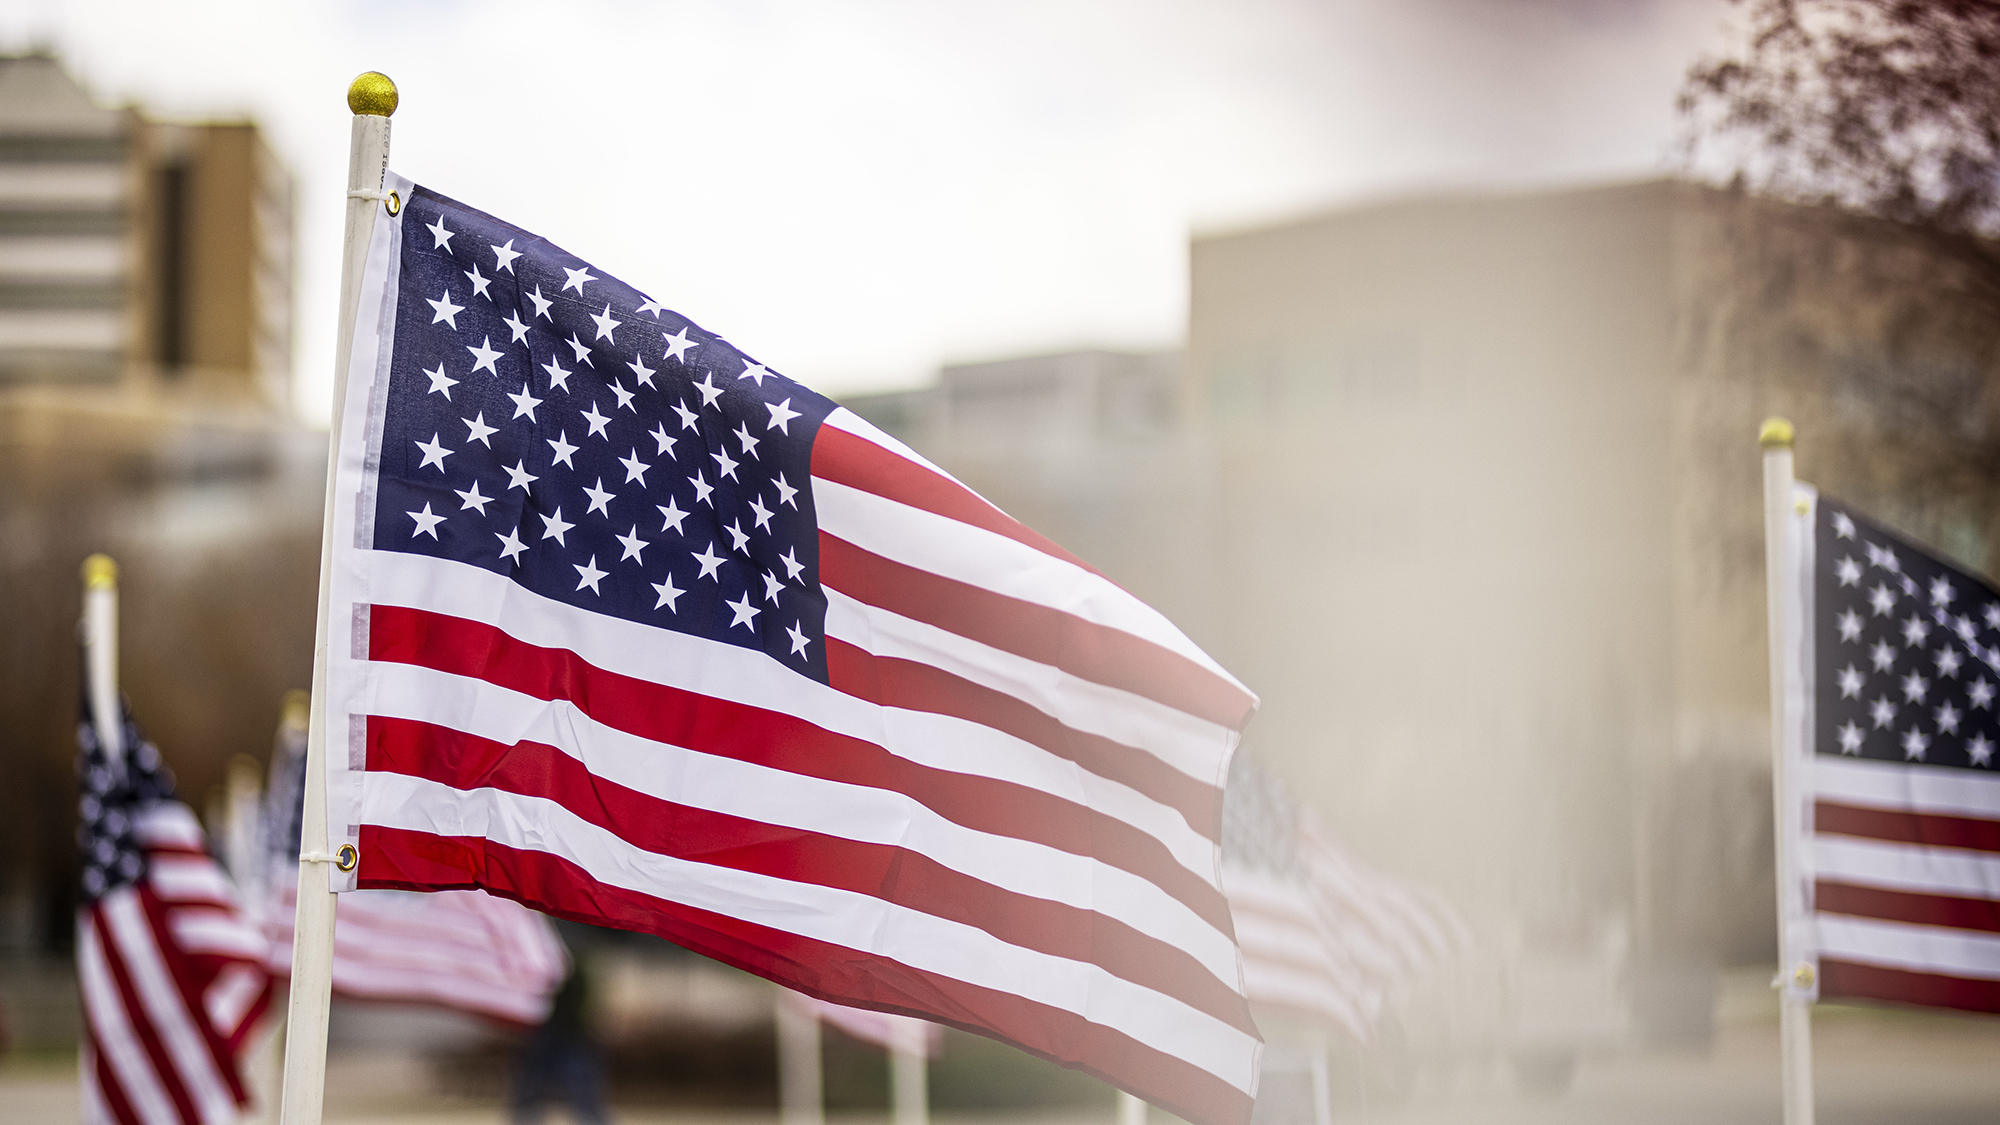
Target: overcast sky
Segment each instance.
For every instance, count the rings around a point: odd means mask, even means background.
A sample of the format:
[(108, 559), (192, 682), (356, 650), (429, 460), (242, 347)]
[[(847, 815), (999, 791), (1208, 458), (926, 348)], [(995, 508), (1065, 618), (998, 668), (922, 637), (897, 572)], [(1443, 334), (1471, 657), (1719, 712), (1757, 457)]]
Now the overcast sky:
[(1400, 193), (1624, 180), (1662, 171), (1673, 134), (1672, 100), (1689, 61), (1719, 44), (1729, 5), (1718, 0), (699, 0), (689, 2), (372, 0), (272, 3), (267, 0), (0, 0), (0, 45), (52, 45), (99, 96), (174, 117), (253, 116), (299, 180), (297, 354), (300, 414), (316, 422), (327, 417), (348, 117), (343, 92), (354, 73), (379, 68), (401, 87), (391, 165), (420, 182), (538, 233), (648, 292), (784, 372), (831, 394), (924, 382), (940, 364), (1084, 346), (1175, 347), (1185, 331), (1187, 237)]

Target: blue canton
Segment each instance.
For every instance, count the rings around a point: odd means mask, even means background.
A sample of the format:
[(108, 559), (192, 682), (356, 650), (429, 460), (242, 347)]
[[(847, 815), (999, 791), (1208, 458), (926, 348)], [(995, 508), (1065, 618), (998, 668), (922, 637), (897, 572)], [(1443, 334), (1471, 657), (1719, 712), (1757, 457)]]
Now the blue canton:
[(145, 739), (125, 706), (122, 718), (126, 755), (117, 770), (97, 738), (87, 701), (81, 706), (77, 734), (78, 741), (80, 884), (85, 905), (116, 889), (137, 882), (146, 871), (145, 853), (135, 834), (136, 816), (143, 808), (174, 796), (174, 780), (171, 771), (165, 767), (155, 746)]
[(448, 558), (501, 573), (538, 594), (582, 609), (763, 651), (794, 670), (825, 683), (824, 597), (818, 584), (816, 523), (808, 479), (814, 435), (834, 403), (763, 366), (710, 332), (539, 237), (420, 187), (404, 205), (400, 272), (374, 520), (374, 548)]

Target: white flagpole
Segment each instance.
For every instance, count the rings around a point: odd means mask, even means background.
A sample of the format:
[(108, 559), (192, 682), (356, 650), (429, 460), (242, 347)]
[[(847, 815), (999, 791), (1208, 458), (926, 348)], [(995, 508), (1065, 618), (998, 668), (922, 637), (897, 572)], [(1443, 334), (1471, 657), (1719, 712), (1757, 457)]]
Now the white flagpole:
[(912, 1017), (890, 1016), (892, 1098), (892, 1125), (928, 1125), (929, 1119), (927, 1080), (927, 1028), (924, 1021)]
[(123, 717), (118, 684), (118, 566), (107, 554), (97, 553), (88, 557), (81, 568), (85, 589), (82, 626), (87, 689), (92, 724), (100, 746), (114, 777), (124, 773)]
[(1796, 694), (1803, 686), (1792, 682), (1789, 636), (1801, 624), (1788, 621), (1795, 576), (1790, 531), (1794, 505), (1793, 426), (1783, 418), (1770, 418), (1759, 430), (1763, 457), (1774, 818), (1780, 971), (1774, 984), (1780, 995), (1782, 1118), (1784, 1125), (1813, 1125), (1815, 1115), (1811, 1063), (1811, 1011), (1814, 972), (1798, 947), (1801, 920), (1805, 917), (1804, 887), (1797, 875), (1800, 813), (1788, 780), (1791, 753), (1788, 744)]
[(790, 991), (781, 987), (775, 990), (780, 1081), (781, 1125), (825, 1125), (823, 1085), (821, 1058), (821, 1026), (816, 1010), (807, 1010)]
[(1117, 1125), (1146, 1125), (1148, 1118), (1148, 1104), (1142, 1099), (1123, 1090), (1117, 1090)]
[(377, 72), (357, 76), (347, 94), (352, 121), (332, 419), (330, 434), (314, 664), (305, 779), (295, 932), (280, 1120), (286, 1125), (318, 1125), (322, 1119), (336, 897), (329, 888), (324, 760), (331, 559), (335, 537), (334, 500), (348, 370), (364, 261), (373, 230), (390, 149), (390, 117), (399, 102), (395, 83)]

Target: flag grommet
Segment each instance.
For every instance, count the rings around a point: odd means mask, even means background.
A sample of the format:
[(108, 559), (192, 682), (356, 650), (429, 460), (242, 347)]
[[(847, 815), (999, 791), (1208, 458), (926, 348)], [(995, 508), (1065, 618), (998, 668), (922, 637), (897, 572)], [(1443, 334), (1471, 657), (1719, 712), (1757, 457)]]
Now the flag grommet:
[(399, 214), (401, 206), (400, 194), (392, 190), (388, 194), (385, 204), (388, 214), (393, 217)]
[(335, 867), (342, 872), (351, 872), (358, 866), (358, 851), (352, 844), (343, 844), (336, 850), (335, 859)]

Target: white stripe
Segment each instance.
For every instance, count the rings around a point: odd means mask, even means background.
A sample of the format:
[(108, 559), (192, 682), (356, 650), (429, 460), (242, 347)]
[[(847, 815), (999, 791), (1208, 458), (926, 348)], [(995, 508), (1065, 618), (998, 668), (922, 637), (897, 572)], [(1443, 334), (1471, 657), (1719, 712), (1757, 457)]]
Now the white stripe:
[(211, 1025), (227, 1037), (234, 1034), (266, 986), (267, 978), (260, 970), (238, 962), (225, 967), (204, 992), (203, 1005)]
[(2000, 820), (2000, 776), (1962, 769), (1862, 759), (1845, 759), (1817, 755), (1812, 770), (1813, 788), (1817, 799), (1853, 806)]
[[(178, 1114), (133, 1027), (121, 993), (107, 963), (107, 953), (92, 911), (84, 910), (78, 944), (78, 969), (85, 1016), (91, 1025), (92, 1037), (110, 1064), (124, 1098), (147, 1125), (178, 1125)], [(100, 902), (135, 893), (128, 887), (107, 894)]]
[[(957, 478), (923, 456), (901, 441), (845, 407), (838, 407), (824, 419), (823, 424), (868, 441), (896, 455), (919, 465), (965, 488)], [(967, 487), (967, 491), (971, 493), (995, 512), (1004, 515), (1003, 511)]]
[(171, 902), (200, 902), (227, 905), (234, 903), (233, 889), (217, 864), (206, 856), (197, 856), (164, 854), (148, 857), (148, 877), (157, 895), (163, 900)]
[(1332, 986), (1325, 976), (1267, 963), (1245, 964), (1251, 1003), (1319, 1013), (1337, 1022), (1364, 1040), (1371, 1037), (1374, 1012), (1378, 1011), (1382, 995), (1377, 989), (1364, 996), (1354, 996)]
[(814, 505), (820, 530), (887, 559), (1029, 603), (1044, 606), (1150, 642), (1179, 655), (1249, 695), (1247, 690), (1163, 615), (1102, 576), (1009, 537), (853, 487), (813, 477)]
[(97, 1065), (97, 1057), (91, 1046), (90, 1039), (86, 1036), (80, 1045), (79, 1056), (79, 1070), (81, 1090), (80, 1118), (85, 1125), (119, 1125), (112, 1117), (105, 1101)]
[(1914, 971), (1977, 979), (2000, 980), (2000, 935), (1876, 919), (1822, 914), (1817, 917), (1820, 955), (1825, 958), (1857, 962)]
[[(503, 627), (508, 635), (540, 647), (567, 649), (595, 667), (633, 678), (795, 716), (831, 732), (861, 739), (917, 764), (1019, 784), (1101, 811), (1157, 838), (1202, 877), (1213, 880), (1213, 844), (1189, 827), (1179, 811), (1006, 733), (963, 719), (878, 706), (790, 672), (761, 652), (574, 609), (534, 594), (503, 576), (468, 564), (396, 552), (364, 552), (373, 570), (374, 602), (420, 609)], [(1153, 753), (1195, 779), (1210, 783), (1220, 776), (1231, 743), (1224, 729), (1147, 702), (1153, 713), (1173, 715), (1180, 726), (1151, 735), (1147, 725), (1097, 722), (1096, 726), (1135, 736), (1125, 744)], [(1090, 714), (1072, 717), (1087, 725)]]
[(1230, 938), (1152, 882), (1122, 869), (1031, 841), (979, 832), (946, 819), (916, 800), (893, 790), (830, 781), (649, 740), (600, 724), (567, 700), (545, 701), (476, 679), (409, 665), (372, 663), (363, 703), (368, 714), (432, 723), (507, 745), (530, 741), (553, 746), (583, 764), (593, 775), (660, 800), (840, 838), (909, 849), (958, 872), (998, 888), (1103, 914), (1188, 952), (1226, 983), (1236, 979), (1236, 953)]
[(1144, 747), (1177, 770), (1197, 780), (1212, 783), (1215, 777), (1197, 771), (1214, 768), (1217, 747), (1226, 745), (1232, 734), (1228, 729), (1135, 694), (1087, 681), (1052, 666), (1000, 650), (935, 626), (868, 605), (828, 587), (825, 633), (878, 656), (900, 658), (931, 665), (977, 684), (1011, 695), (1074, 729), (1101, 736), (1126, 745)]
[(464, 792), (418, 778), (371, 772), (362, 780), (365, 823), (440, 835), (483, 837), (513, 848), (545, 852), (578, 865), (599, 882), (882, 957), (922, 970), (1069, 1011), (1209, 1072), (1246, 1093), (1254, 1088), (1257, 1039), (1177, 999), (1125, 981), (1094, 965), (1048, 955), (1006, 943), (981, 930), (856, 893), (696, 863), (644, 851), (549, 801), (492, 790)]
[(2000, 900), (2000, 856), (1961, 849), (1929, 847), (1884, 841), (1818, 834), (1812, 845), (1819, 880), (1922, 893)]
[(191, 810), (181, 801), (162, 801), (145, 807), (135, 814), (133, 824), (135, 839), (148, 849), (167, 848), (201, 852), (205, 847), (205, 835)]
[(186, 952), (213, 955), (260, 962), (266, 955), (266, 941), (260, 931), (234, 910), (182, 907), (168, 910), (168, 924), (176, 944)]
[(236, 1114), (235, 1103), (215, 1065), (204, 1038), (162, 956), (154, 931), (136, 895), (101, 898), (102, 911), (121, 959), (161, 1041), (174, 1062), (177, 1075), (201, 1120), (209, 1125), (232, 1121)]

